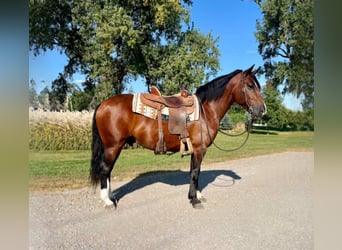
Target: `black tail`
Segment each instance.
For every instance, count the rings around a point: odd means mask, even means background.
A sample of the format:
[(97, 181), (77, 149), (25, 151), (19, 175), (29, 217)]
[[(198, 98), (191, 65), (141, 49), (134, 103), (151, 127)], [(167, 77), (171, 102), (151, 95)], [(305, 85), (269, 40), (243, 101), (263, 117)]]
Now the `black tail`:
[(100, 179), (100, 175), (101, 169), (104, 159), (104, 146), (98, 131), (96, 120), (96, 113), (99, 106), (97, 106), (95, 110), (93, 115), (92, 128), (92, 143), (91, 147), (92, 153), (91, 163), (90, 174), (89, 178), (92, 185), (95, 186), (99, 183)]

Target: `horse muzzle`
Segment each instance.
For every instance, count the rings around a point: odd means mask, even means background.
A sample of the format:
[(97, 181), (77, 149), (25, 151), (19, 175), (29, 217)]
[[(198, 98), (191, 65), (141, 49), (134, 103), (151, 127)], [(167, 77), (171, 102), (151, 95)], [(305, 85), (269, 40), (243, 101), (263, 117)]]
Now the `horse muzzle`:
[(253, 119), (256, 118), (260, 118), (264, 116), (267, 112), (267, 108), (265, 102), (264, 104), (258, 107), (255, 107), (249, 106), (248, 112), (251, 114)]

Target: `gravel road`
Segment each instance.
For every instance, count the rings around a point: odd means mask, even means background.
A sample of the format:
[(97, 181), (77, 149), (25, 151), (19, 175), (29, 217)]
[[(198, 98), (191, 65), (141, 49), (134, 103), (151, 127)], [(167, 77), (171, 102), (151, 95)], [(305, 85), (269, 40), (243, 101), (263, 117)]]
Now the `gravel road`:
[(219, 163), (203, 165), (200, 177), (200, 187), (202, 194), (207, 200), (203, 209), (193, 209), (187, 200), (188, 184), (188, 172), (179, 171), (154, 173), (137, 178), (128, 182), (112, 182), (112, 189), (116, 189), (116, 196), (120, 198), (117, 209), (104, 209), (99, 198), (99, 189), (86, 188), (53, 194), (29, 194), (30, 249), (183, 249), (313, 249), (313, 194), (314, 152), (286, 152)]

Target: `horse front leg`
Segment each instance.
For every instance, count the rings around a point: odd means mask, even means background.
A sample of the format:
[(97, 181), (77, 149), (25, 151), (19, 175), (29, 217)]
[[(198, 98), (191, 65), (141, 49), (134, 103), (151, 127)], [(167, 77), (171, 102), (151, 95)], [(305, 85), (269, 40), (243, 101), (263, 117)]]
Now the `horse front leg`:
[(201, 154), (198, 154), (195, 153), (191, 155), (190, 172), (190, 184), (188, 196), (190, 202), (194, 208), (199, 209), (199, 208), (203, 208), (203, 206), (200, 201), (205, 201), (205, 200), (198, 189), (198, 184), (200, 172), (201, 163), (204, 156), (205, 152)]

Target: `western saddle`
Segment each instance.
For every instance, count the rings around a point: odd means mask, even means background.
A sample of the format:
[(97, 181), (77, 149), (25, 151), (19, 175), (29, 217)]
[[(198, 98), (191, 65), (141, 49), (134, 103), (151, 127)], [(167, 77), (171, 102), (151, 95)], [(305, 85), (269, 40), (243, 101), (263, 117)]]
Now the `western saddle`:
[(171, 96), (162, 96), (159, 90), (155, 86), (151, 86), (151, 93), (144, 93), (140, 95), (141, 102), (157, 110), (158, 130), (158, 140), (155, 151), (156, 154), (165, 154), (167, 150), (166, 144), (164, 140), (164, 136), (162, 124), (162, 109), (167, 107), (169, 111), (168, 131), (172, 134), (176, 134), (180, 135), (180, 152), (182, 156), (189, 155), (193, 153), (193, 149), (192, 144), (190, 140), (188, 131), (187, 126), (187, 121), (189, 114), (193, 113), (195, 108), (194, 105), (194, 96), (188, 94), (188, 90), (183, 90), (178, 94)]

